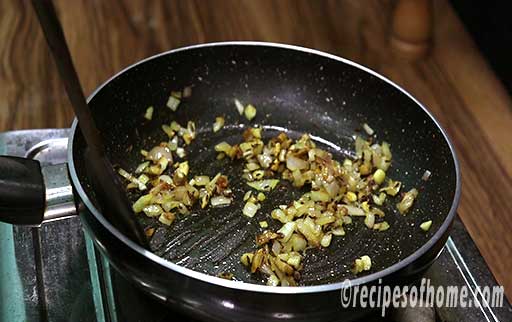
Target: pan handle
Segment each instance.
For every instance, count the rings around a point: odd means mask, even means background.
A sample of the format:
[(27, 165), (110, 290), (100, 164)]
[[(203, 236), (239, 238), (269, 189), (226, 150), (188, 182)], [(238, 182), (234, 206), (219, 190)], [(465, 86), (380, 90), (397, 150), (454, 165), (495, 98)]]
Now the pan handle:
[(39, 161), (31, 159), (11, 156), (0, 156), (0, 221), (18, 225), (38, 226), (45, 222), (76, 215), (76, 208), (71, 184), (69, 178), (66, 164), (60, 164), (41, 167)]

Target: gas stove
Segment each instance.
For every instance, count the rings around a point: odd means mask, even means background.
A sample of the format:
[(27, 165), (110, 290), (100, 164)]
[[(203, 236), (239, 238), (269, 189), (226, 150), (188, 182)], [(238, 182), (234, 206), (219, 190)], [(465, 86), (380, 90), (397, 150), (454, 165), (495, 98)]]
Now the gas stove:
[[(136, 289), (110, 267), (107, 261), (95, 247), (92, 241), (83, 230), (77, 216), (44, 224), (39, 228), (17, 227), (0, 222), (0, 313), (0, 321), (95, 321), (99, 322), (108, 321), (194, 321), (166, 307)], [(497, 286), (496, 282), (476, 247), (458, 217), (447, 243), (437, 259), (426, 275), (434, 285), (466, 286), (475, 299), (481, 299), (482, 293), (478, 290), (477, 285)], [(0, 155), (26, 156), (37, 159), (43, 164), (58, 164), (66, 161), (66, 148), (69, 129), (45, 129), (0, 133)], [(505, 297), (502, 306), (498, 308), (478, 307), (467, 308), (453, 307), (435, 307), (425, 314), (425, 308), (409, 308), (392, 310), (383, 318), (378, 311), (364, 321), (428, 322), (433, 321), (512, 321), (512, 308)]]

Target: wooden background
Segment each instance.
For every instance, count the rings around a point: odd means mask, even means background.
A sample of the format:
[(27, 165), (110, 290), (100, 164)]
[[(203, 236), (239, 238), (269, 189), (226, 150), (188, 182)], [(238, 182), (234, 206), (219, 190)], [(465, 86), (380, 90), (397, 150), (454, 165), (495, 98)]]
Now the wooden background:
[[(304, 0), (212, 0), (153, 1), (137, 0), (112, 1), (87, 0), (58, 0), (56, 3), (85, 93), (89, 93), (116, 71), (144, 57), (173, 48), (196, 43), (226, 40), (262, 40), (302, 45), (341, 55), (373, 68), (394, 80), (426, 104), (447, 130), (455, 144), (461, 164), (463, 188), (459, 214), (499, 282), (505, 286), (508, 297), (512, 298), (512, 233), (512, 142), (512, 104), (510, 98), (480, 55), (446, 0), (435, 0), (434, 48), (429, 57), (413, 62), (407, 62), (394, 55), (387, 45), (391, 1), (383, 0), (308, 1)], [(73, 115), (29, 2), (25, 0), (0, 0), (0, 131), (29, 128), (66, 127), (70, 125)]]

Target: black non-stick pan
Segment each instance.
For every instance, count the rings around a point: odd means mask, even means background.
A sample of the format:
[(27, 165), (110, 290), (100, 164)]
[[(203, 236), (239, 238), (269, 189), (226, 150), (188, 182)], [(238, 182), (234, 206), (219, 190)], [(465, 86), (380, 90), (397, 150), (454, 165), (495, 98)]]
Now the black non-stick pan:
[[(95, 207), (95, 197), (86, 174), (83, 139), (75, 124), (69, 152), (70, 175), (83, 207), (82, 219), (97, 243), (117, 269), (141, 288), (163, 301), (205, 320), (254, 321), (289, 319), (304, 321), (327, 321), (348, 320), (362, 313), (361, 308), (343, 309), (339, 303), (339, 291), (345, 279), (351, 279), (351, 285), (376, 283), (380, 278), (393, 285), (410, 283), (428, 267), (443, 246), (456, 211), (460, 190), (458, 166), (453, 149), (445, 133), (427, 110), (402, 89), (374, 72), (349, 61), (317, 51), (284, 45), (242, 42), (199, 45), (158, 55), (131, 66), (105, 83), (90, 97), (89, 105), (105, 142), (108, 156), (113, 164), (132, 171), (143, 160), (139, 152), (169, 139), (160, 127), (174, 120), (181, 124), (194, 120), (199, 134), (187, 150), (192, 174), (214, 175), (220, 171), (228, 176), (235, 195), (234, 204), (224, 208), (193, 209), (192, 215), (180, 216), (170, 228), (142, 215), (138, 217), (144, 227), (157, 228), (150, 242), (151, 252), (142, 249), (118, 232)], [(403, 182), (403, 189), (418, 188), (420, 192), (412, 210), (405, 216), (399, 215), (393, 201), (384, 210), (391, 228), (383, 233), (366, 228), (362, 220), (355, 219), (345, 236), (334, 238), (329, 248), (308, 250), (299, 287), (271, 287), (263, 285), (263, 276), (251, 274), (240, 264), (240, 254), (254, 250), (256, 235), (262, 232), (257, 222), (267, 219), (271, 229), (279, 229), (278, 223), (270, 218), (270, 211), (281, 204), (288, 204), (305, 192), (283, 183), (270, 193), (255, 217), (250, 219), (242, 215), (243, 196), (248, 187), (241, 178), (243, 163), (217, 159), (213, 146), (222, 141), (240, 143), (242, 132), (248, 127), (258, 125), (264, 127), (263, 137), (270, 138), (284, 130), (292, 139), (309, 132), (320, 147), (329, 150), (339, 161), (352, 154), (355, 134), (365, 122), (377, 132), (377, 140), (390, 142), (394, 161), (387, 175)], [(170, 91), (192, 86), (192, 95), (173, 112), (165, 106)], [(373, 267), (370, 272), (356, 276), (349, 272), (353, 261), (363, 255), (370, 255)], [(238, 114), (233, 102), (234, 98), (257, 107), (257, 116), (251, 123)], [(224, 116), (227, 124), (221, 131), (213, 134), (212, 125), (216, 116)], [(151, 122), (143, 118), (147, 106), (155, 106), (155, 111)], [(229, 281), (214, 277), (223, 272), (233, 273), (237, 281)], [(419, 224), (432, 219), (432, 228), (427, 232), (420, 230)], [(427, 182), (421, 179), (426, 170), (433, 173)], [(139, 196), (131, 193), (132, 201)]]

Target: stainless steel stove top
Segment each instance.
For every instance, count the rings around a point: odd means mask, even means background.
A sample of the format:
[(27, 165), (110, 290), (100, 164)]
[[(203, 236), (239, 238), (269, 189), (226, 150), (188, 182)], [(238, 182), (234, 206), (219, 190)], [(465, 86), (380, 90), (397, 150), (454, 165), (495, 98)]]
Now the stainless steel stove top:
[[(192, 321), (152, 300), (135, 289), (110, 267), (81, 228), (79, 218), (74, 217), (49, 223), (39, 228), (15, 227), (0, 222), (0, 311), (0, 321), (131, 321)], [(477, 300), (482, 298), (477, 289), (478, 285), (496, 286), (496, 282), (461, 222), (457, 218), (449, 240), (438, 258), (426, 275), (434, 285), (467, 286)], [(0, 133), (0, 154), (32, 157), (46, 164), (65, 163), (68, 129), (45, 129)], [(512, 321), (512, 308), (505, 298), (502, 308), (435, 308), (435, 321)], [(390, 311), (386, 318), (369, 316), (365, 321), (406, 321), (397, 317), (397, 312)], [(420, 313), (413, 311), (413, 321), (418, 322)]]

